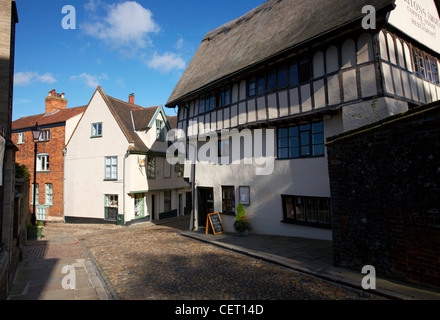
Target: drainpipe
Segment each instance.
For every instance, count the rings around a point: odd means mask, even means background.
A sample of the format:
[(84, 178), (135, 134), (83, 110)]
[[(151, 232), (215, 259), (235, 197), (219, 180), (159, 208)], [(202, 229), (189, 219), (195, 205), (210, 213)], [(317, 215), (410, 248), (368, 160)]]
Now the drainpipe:
[(67, 148), (64, 148), (63, 151), (63, 223), (65, 223), (65, 197), (66, 189), (65, 191), (66, 179), (65, 175), (66, 171), (66, 162)]
[(126, 160), (130, 154), (130, 150), (129, 152), (128, 149), (123, 159), (123, 214), (124, 224), (126, 223), (125, 218), (126, 209), (125, 206), (125, 201), (126, 193), (125, 195), (126, 177)]

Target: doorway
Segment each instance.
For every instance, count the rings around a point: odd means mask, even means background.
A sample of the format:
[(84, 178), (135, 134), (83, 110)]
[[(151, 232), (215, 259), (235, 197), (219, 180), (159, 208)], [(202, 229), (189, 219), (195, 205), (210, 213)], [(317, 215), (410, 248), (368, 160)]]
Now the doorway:
[(155, 218), (155, 196), (153, 193), (151, 196), (151, 216), (150, 221), (154, 220)]
[(134, 213), (135, 219), (142, 218), (144, 217), (144, 195), (142, 194), (135, 194), (134, 199)]
[(213, 188), (202, 187), (198, 187), (200, 188), (197, 188), (198, 192), (198, 227), (205, 227), (206, 223), (207, 215), (211, 213), (214, 213), (214, 203)]

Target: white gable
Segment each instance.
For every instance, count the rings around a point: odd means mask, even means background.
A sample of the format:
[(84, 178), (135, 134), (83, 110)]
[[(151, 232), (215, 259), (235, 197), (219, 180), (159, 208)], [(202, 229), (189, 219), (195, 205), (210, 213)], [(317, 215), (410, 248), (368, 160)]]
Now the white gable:
[(440, 54), (440, 21), (438, 12), (435, 4), (433, 0), (396, 0), (396, 9), (391, 12), (388, 22), (392, 25), (419, 42), (430, 48)]

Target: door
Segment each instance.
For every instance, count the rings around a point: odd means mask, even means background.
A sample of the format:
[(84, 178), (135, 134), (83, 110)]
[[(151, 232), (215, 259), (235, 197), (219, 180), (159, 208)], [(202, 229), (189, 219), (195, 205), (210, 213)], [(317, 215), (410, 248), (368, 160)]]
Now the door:
[(151, 221), (154, 220), (155, 214), (155, 196), (153, 193), (151, 196), (151, 215), (150, 219)]
[(182, 216), (184, 215), (183, 208), (183, 196), (180, 192), (180, 194), (178, 194), (178, 216)]
[(214, 205), (213, 188), (198, 187), (198, 227), (204, 227), (206, 226), (206, 222), (207, 216), (209, 213), (214, 213)]
[(134, 199), (134, 213), (135, 219), (142, 218), (144, 217), (144, 195), (142, 194), (135, 194)]

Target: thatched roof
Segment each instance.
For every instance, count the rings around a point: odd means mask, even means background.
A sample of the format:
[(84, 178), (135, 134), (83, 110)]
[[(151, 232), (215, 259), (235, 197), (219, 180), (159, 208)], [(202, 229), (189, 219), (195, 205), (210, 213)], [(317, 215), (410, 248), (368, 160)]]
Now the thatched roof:
[(167, 106), (174, 107), (179, 100), (213, 83), (221, 80), (286, 51), (312, 40), (317, 37), (338, 29), (350, 23), (363, 18), (362, 9), (365, 5), (373, 5), (377, 11), (394, 5), (395, 0), (269, 0), (241, 17), (230, 22), (208, 33), (203, 39), (197, 51), (168, 100)]

